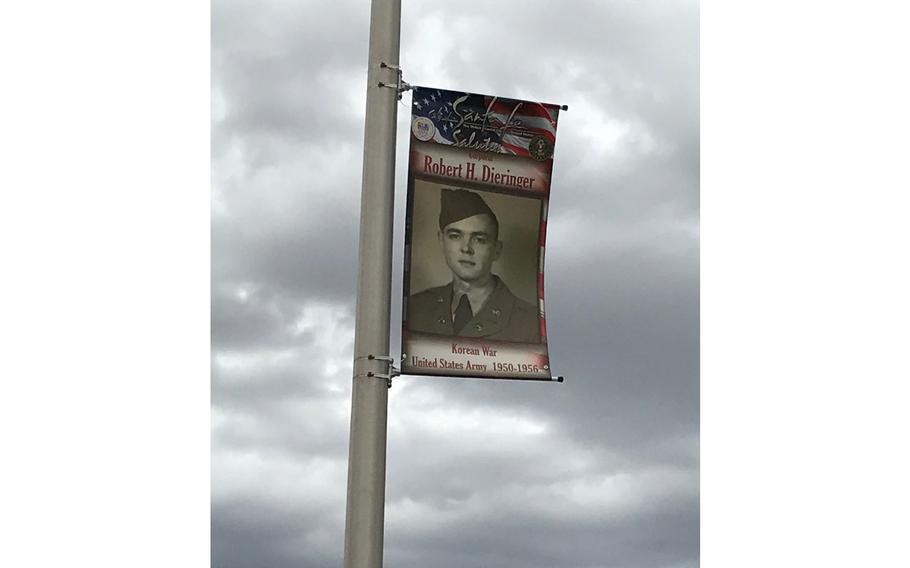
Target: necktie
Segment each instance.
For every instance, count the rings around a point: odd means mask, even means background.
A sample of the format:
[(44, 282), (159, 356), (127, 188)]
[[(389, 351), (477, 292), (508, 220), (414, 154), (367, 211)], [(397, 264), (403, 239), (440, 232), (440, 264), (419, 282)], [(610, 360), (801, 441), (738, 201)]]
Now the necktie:
[(458, 334), (472, 318), (473, 314), (469, 300), (466, 294), (461, 296), (461, 297), (455, 312), (453, 322), (453, 326), (455, 334)]

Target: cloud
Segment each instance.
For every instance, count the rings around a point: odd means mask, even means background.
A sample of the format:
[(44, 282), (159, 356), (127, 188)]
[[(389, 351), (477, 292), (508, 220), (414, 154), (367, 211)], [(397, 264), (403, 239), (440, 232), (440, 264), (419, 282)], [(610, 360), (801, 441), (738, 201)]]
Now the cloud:
[[(401, 57), (407, 82), (569, 104), (560, 118), (547, 242), (547, 311), (553, 369), (568, 378), (564, 384), (398, 377), (390, 390), (385, 563), (401, 567), (690, 567), (698, 565), (699, 176), (698, 5), (693, 2), (546, 2), (496, 3), (472, 2), (403, 5)], [(218, 0), (212, 7), (212, 564), (227, 568), (340, 565), (343, 543), (369, 7), (361, 2), (241, 2)], [(399, 107), (396, 221), (402, 227), (409, 97)], [(392, 349), (395, 353), (401, 275), (393, 270)], [(401, 267), (402, 231), (396, 228), (394, 260)]]

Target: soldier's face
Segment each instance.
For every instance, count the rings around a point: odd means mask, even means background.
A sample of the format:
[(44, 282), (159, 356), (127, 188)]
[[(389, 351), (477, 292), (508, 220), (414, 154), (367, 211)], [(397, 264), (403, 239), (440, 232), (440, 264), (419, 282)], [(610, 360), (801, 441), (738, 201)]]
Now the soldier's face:
[(447, 264), (456, 276), (466, 282), (474, 282), (481, 281), (489, 277), (493, 263), (499, 256), (502, 246), (498, 238), (493, 220), (488, 214), (480, 214), (448, 224), (438, 234)]

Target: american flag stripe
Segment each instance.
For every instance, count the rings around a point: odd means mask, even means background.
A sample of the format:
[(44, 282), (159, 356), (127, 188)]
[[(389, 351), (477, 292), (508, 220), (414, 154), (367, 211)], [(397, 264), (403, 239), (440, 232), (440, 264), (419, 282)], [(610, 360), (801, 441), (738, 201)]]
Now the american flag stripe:
[[(512, 117), (513, 122), (516, 119), (520, 120), (523, 127), (549, 133), (556, 137), (556, 122), (548, 113), (544, 115), (537, 113), (529, 113), (525, 112), (525, 107), (523, 104)], [(503, 105), (498, 103), (493, 106), (492, 112), (496, 113), (496, 117), (503, 117), (499, 120), (504, 124), (511, 114), (514, 107)], [(529, 110), (540, 107), (534, 104)]]
[(519, 140), (517, 144), (512, 144), (506, 141), (504, 137), (500, 144), (506, 150), (510, 153), (518, 156), (525, 157), (529, 157), (530, 153), (527, 149), (527, 143), (523, 144)]
[[(516, 113), (516, 116), (520, 115), (527, 118), (536, 117), (545, 120), (550, 123), (554, 132), (556, 128), (556, 122), (550, 110), (544, 105), (540, 103), (536, 103), (515, 101), (503, 102), (502, 99), (496, 99), (492, 106), (492, 110), (498, 113), (510, 114), (515, 107), (515, 103), (520, 102), (521, 106)], [(489, 96), (488, 99), (493, 99)]]
[[(530, 127), (540, 130), (550, 132), (555, 136), (556, 128), (556, 122), (545, 108), (538, 104), (522, 105), (514, 114), (513, 119), (520, 119), (523, 126)], [(498, 102), (493, 104), (491, 111), (501, 118), (501, 122), (504, 123), (512, 113), (514, 109), (514, 105), (508, 105)], [(541, 110), (542, 108), (543, 112), (537, 112)]]

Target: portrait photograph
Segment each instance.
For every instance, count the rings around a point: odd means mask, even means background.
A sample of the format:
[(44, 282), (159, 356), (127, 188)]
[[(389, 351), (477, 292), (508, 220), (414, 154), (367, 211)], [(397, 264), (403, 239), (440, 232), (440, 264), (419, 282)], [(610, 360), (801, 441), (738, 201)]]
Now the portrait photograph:
[[(539, 297), (541, 199), (467, 188), (448, 183), (439, 183), (414, 179), (409, 267), (405, 319), (410, 331), (540, 344)], [(458, 318), (460, 305), (463, 317)]]

